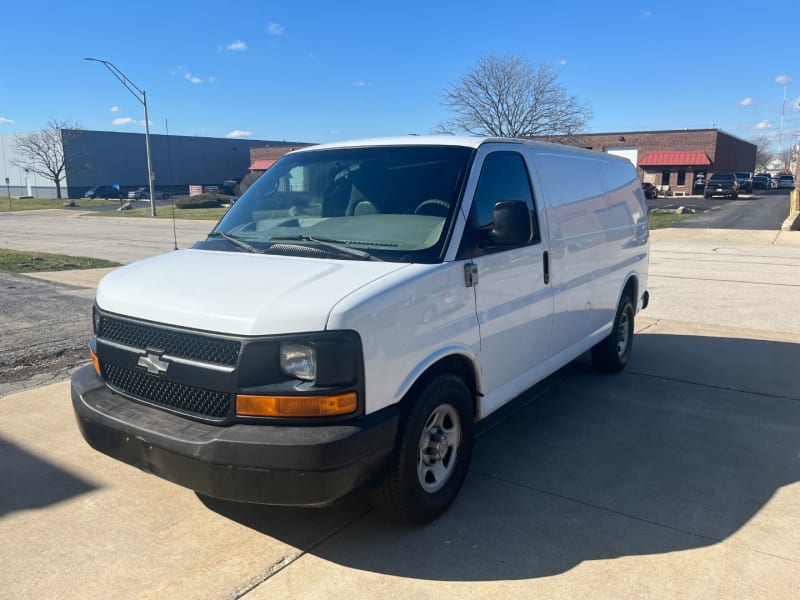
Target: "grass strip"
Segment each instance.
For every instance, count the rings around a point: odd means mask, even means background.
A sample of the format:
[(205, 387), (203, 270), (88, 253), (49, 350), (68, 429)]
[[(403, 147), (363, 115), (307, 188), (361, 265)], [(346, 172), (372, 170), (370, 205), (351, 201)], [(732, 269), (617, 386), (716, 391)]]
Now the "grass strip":
[(24, 273), (58, 271), (101, 268), (106, 268), (120, 266), (120, 263), (87, 257), (78, 257), (66, 255), (35, 252), (19, 251), (0, 248), (0, 271), (19, 273)]

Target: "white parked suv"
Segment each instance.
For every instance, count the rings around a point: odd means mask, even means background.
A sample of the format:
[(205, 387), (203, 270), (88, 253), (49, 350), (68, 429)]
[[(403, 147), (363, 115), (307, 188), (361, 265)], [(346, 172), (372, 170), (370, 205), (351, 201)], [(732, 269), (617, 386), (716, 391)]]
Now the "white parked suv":
[(372, 486), (377, 505), (400, 519), (421, 523), (434, 519), (452, 503), (464, 480), (471, 456), (474, 424), (588, 350), (600, 371), (619, 372), (631, 356), (635, 314), (648, 304), (648, 214), (636, 169), (625, 159), (566, 146), (494, 138), (406, 137), (316, 146), (286, 154), (246, 191), (205, 240), (188, 249), (134, 263), (106, 275), (97, 289), (91, 362), (72, 376), (72, 403), (84, 438), (97, 450), (203, 494), (231, 500), (284, 505), (325, 505), (364, 485)]

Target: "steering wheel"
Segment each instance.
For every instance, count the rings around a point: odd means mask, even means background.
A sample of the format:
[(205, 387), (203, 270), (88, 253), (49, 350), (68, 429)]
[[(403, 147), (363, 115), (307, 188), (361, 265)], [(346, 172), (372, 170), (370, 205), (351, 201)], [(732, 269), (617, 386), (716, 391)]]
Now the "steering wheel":
[(443, 217), (446, 216), (449, 211), (450, 207), (449, 203), (439, 199), (428, 199), (419, 204), (415, 209), (414, 214), (421, 215), (439, 216)]

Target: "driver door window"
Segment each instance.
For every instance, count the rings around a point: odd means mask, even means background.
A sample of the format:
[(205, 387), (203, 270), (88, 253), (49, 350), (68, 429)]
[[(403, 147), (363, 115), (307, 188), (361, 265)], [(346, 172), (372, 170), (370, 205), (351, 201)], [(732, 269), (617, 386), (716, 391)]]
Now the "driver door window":
[(532, 215), (534, 227), (534, 236), (531, 244), (540, 242), (540, 237), (535, 213), (534, 200), (528, 172), (522, 156), (515, 152), (496, 152), (487, 156), (484, 161), (468, 220), (468, 227), (461, 250), (460, 255), (473, 253), (477, 245), (480, 230), (492, 229), (494, 204), (502, 200), (523, 200), (528, 206)]

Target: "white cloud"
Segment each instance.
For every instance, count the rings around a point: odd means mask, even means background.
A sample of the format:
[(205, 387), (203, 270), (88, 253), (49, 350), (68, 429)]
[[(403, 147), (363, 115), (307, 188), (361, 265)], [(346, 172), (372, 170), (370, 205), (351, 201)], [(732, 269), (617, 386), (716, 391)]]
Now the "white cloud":
[(781, 85), (786, 85), (791, 81), (791, 77), (787, 74), (782, 74), (775, 78), (775, 82)]
[(754, 106), (756, 103), (752, 98), (748, 97), (746, 98), (745, 98), (741, 101), (739, 103), (740, 106), (745, 107)]
[(562, 59), (558, 61), (559, 66), (560, 65), (563, 66), (567, 64), (567, 60), (566, 59)]
[(367, 84), (367, 82), (363, 80), (359, 80), (357, 81), (356, 81), (352, 84), (356, 87), (365, 87)]
[(640, 18), (643, 20), (647, 19), (652, 18), (653, 14), (653, 10), (644, 10), (640, 12)]
[(240, 40), (236, 40), (236, 41), (231, 43), (226, 46), (226, 50), (233, 51), (244, 51), (248, 49), (246, 43)]
[(3, 117), (0, 117), (0, 125), (5, 124), (13, 124), (14, 122), (14, 120)]
[(109, 108), (109, 112), (115, 113), (119, 112), (120, 109), (121, 108), (115, 105)]
[(268, 34), (275, 36), (282, 36), (285, 31), (285, 27), (277, 23), (271, 22), (267, 25), (267, 30)]
[(798, 96), (798, 97), (792, 100), (791, 101), (790, 105), (792, 109), (796, 111), (800, 111), (800, 96)]
[(213, 82), (217, 79), (212, 76), (205, 78), (205, 79), (195, 75), (188, 71), (185, 67), (181, 66), (177, 66), (170, 69), (173, 76), (178, 75), (182, 75), (184, 79), (194, 84), (200, 84), (208, 82), (209, 83)]
[(137, 123), (134, 119), (127, 117), (123, 118), (115, 118), (112, 122), (112, 124), (116, 126), (131, 125)]
[(241, 138), (250, 137), (253, 135), (252, 131), (242, 130), (232, 130), (224, 136), (227, 138)]
[(184, 75), (185, 79), (195, 85), (205, 83), (212, 83), (217, 79), (213, 76), (210, 76), (204, 79), (193, 74), (187, 71)]
[(768, 120), (764, 120), (754, 125), (754, 129), (761, 130), (769, 129), (773, 129), (774, 125), (770, 122)]

